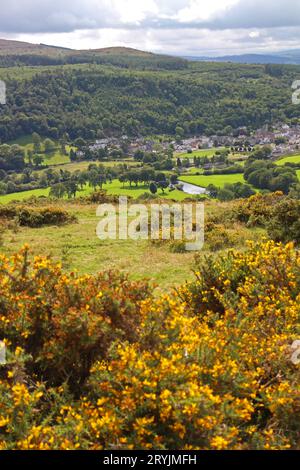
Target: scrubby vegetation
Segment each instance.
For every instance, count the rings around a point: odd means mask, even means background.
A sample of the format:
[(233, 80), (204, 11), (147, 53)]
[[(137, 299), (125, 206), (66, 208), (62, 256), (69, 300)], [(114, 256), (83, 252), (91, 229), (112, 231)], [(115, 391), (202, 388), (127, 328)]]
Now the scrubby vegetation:
[(0, 256), (0, 336), (5, 339), (8, 351), (8, 363), (1, 367), (0, 446), (4, 449), (286, 449), (299, 448), (299, 367), (291, 362), (291, 345), (299, 336), (299, 322), (300, 258), (293, 246), (266, 242), (259, 245), (250, 245), (245, 253), (232, 252), (217, 259), (209, 258), (197, 268), (195, 281), (170, 294), (157, 299), (152, 298), (151, 286), (141, 282), (135, 283), (118, 274), (109, 273), (83, 277), (63, 273), (60, 266), (43, 257), (31, 258), (27, 247), (10, 259)]
[(10, 205), (0, 207), (0, 221), (4, 222), (7, 221), (15, 221), (18, 225), (23, 226), (35, 228), (50, 225), (63, 225), (68, 223), (72, 223), (76, 222), (76, 217), (63, 210), (59, 208), (49, 207), (32, 207), (34, 208), (23, 206)]

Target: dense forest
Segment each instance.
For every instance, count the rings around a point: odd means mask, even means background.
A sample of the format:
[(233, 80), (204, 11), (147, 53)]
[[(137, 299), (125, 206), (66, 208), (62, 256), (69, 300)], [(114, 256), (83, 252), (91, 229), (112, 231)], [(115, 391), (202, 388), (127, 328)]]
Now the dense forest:
[[(123, 58), (123, 64), (118, 62), (118, 56), (108, 56), (107, 60), (111, 65), (86, 64), (33, 67), (0, 67), (0, 79), (5, 80), (7, 85), (7, 105), (0, 108), (0, 139), (2, 143), (36, 132), (46, 137), (59, 138), (66, 132), (74, 139), (80, 137), (91, 140), (107, 136), (126, 134), (130, 136), (160, 134), (177, 135), (181, 137), (198, 133), (223, 135), (243, 126), (254, 129), (275, 121), (290, 122), (300, 118), (300, 108), (292, 104), (291, 84), (299, 75), (299, 66), (260, 66), (202, 63), (189, 63), (179, 60), (161, 62), (154, 56)], [(39, 55), (33, 60), (42, 60)]]

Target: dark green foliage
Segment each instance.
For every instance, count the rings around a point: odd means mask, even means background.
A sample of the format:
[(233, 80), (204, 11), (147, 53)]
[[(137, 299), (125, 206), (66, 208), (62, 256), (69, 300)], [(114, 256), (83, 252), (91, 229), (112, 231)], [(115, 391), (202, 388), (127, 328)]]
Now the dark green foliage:
[(267, 189), (271, 191), (281, 191), (287, 195), (292, 186), (298, 182), (296, 172), (293, 168), (276, 166), (273, 162), (260, 160), (256, 160), (247, 162), (245, 167), (244, 176), (245, 180), (250, 184), (260, 189)]
[(253, 129), (278, 120), (287, 121), (300, 116), (299, 108), (291, 104), (290, 83), (299, 76), (299, 67), (284, 66), (279, 77), (266, 74), (264, 66), (251, 66), (227, 64), (189, 63), (188, 68), (184, 62), (184, 70), (143, 70), (137, 65), (129, 69), (109, 67), (92, 64), (62, 67), (5, 69), (0, 70), (0, 78), (7, 81), (8, 95), (8, 104), (0, 109), (0, 138), (3, 142), (36, 132), (40, 135), (54, 139), (62, 137), (66, 131), (72, 141), (79, 137), (90, 141), (98, 137), (127, 134), (129, 136), (158, 134), (181, 135), (193, 135), (197, 133), (217, 134), (243, 126)]
[(292, 241), (299, 245), (300, 241), (300, 200), (286, 199), (281, 202), (275, 206), (272, 212), (272, 216), (270, 221), (267, 225), (268, 235), (273, 239), (278, 242), (287, 242)]

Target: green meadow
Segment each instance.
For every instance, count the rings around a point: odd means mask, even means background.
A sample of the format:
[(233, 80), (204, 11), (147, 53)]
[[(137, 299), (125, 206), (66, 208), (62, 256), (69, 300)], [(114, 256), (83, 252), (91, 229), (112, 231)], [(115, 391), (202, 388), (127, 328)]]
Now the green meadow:
[(286, 164), (287, 163), (291, 163), (300, 164), (300, 154), (296, 155), (294, 155), (288, 156), (276, 161), (276, 164), (282, 166)]
[(206, 156), (210, 158), (215, 155), (216, 152), (219, 151), (223, 151), (227, 149), (224, 147), (213, 147), (215, 148), (206, 149), (202, 149), (196, 150), (191, 153), (179, 153), (175, 154), (175, 157), (178, 158), (187, 158), (202, 157)]
[(49, 194), (49, 188), (44, 188), (46, 189), (38, 189), (15, 193), (3, 195), (0, 196), (0, 204), (5, 204), (9, 203), (13, 201), (23, 201), (28, 199), (32, 197), (47, 197)]
[[(105, 189), (109, 195), (127, 196), (135, 199), (144, 194), (150, 192), (147, 186), (140, 186), (136, 187), (133, 185), (126, 184), (124, 185), (117, 180), (113, 180), (112, 183), (103, 184), (103, 189)], [(46, 188), (44, 189), (39, 189), (16, 193), (0, 196), (0, 204), (5, 204), (14, 201), (23, 201), (32, 197), (48, 197), (50, 189)], [(164, 194), (161, 190), (158, 190), (157, 195), (172, 200), (181, 201), (191, 197), (190, 195), (178, 190), (170, 191), (167, 189)], [(83, 189), (78, 191), (76, 198), (89, 195), (95, 190), (87, 184)]]
[(243, 174), (231, 174), (225, 175), (212, 175), (208, 176), (202, 175), (196, 175), (184, 176), (180, 177), (181, 181), (196, 185), (202, 187), (206, 187), (212, 184), (218, 187), (224, 187), (225, 184), (233, 184), (238, 182), (245, 183)]
[[(53, 141), (57, 146), (52, 153), (40, 153), (43, 158), (43, 164), (49, 166), (54, 165), (52, 166), (67, 164), (65, 163), (70, 163), (69, 153), (72, 147), (66, 144), (66, 150), (69, 155), (65, 155), (62, 153), (58, 143), (54, 139)], [(32, 136), (28, 135), (15, 140), (8, 143), (11, 145), (16, 144), (21, 146), (25, 148), (26, 156), (28, 160), (28, 151), (33, 149)], [(42, 144), (42, 151), (43, 149), (43, 142)]]
[[(82, 204), (78, 201), (51, 201), (35, 203), (38, 208), (40, 204), (48, 206), (59, 207), (77, 217), (77, 222), (61, 226), (46, 226), (38, 228), (34, 228), (15, 226), (6, 229), (2, 235), (1, 253), (11, 255), (20, 249), (27, 242), (34, 255), (41, 254), (41, 247), (45, 256), (50, 256), (57, 261), (62, 261), (63, 267), (66, 271), (77, 271), (82, 274), (91, 273), (112, 269), (129, 272), (132, 279), (150, 278), (159, 286), (159, 290), (163, 290), (180, 285), (193, 277), (192, 271), (195, 266), (195, 252), (176, 253), (171, 251), (168, 243), (155, 243), (143, 240), (136, 241), (132, 240), (99, 240), (96, 234), (97, 225), (100, 220), (96, 215), (97, 204)], [(220, 204), (215, 201), (205, 201), (206, 214), (218, 214), (227, 207), (227, 203)], [(239, 239), (236, 241), (243, 246), (246, 239), (251, 239), (261, 235), (249, 229), (238, 226)], [(201, 257), (207, 255), (209, 248), (205, 246)], [(232, 230), (237, 230), (235, 226)]]

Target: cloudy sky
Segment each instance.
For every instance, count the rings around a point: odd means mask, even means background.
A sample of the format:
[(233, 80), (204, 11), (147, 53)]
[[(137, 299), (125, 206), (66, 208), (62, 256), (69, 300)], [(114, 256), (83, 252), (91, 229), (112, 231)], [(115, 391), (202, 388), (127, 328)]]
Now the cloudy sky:
[(220, 55), (253, 52), (263, 52), (300, 48), (300, 0), (295, 0), (0, 0), (0, 37), (4, 38), (57, 45), (80, 49), (98, 48), (112, 46), (126, 46), (156, 52), (161, 52), (179, 55)]

